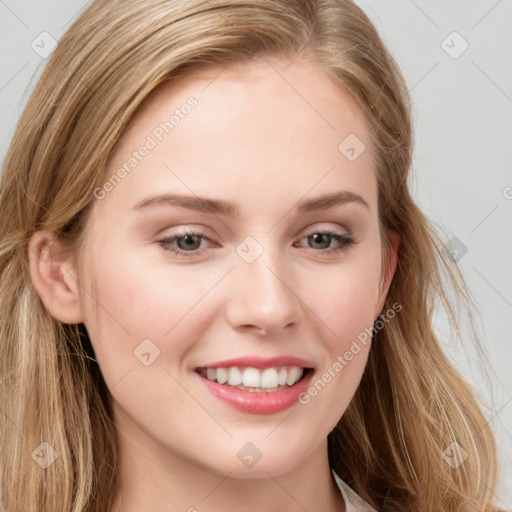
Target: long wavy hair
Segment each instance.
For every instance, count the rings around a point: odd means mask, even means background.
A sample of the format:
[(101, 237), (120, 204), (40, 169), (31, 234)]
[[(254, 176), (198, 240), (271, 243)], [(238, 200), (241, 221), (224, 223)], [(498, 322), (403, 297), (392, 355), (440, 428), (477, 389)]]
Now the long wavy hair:
[[(93, 0), (58, 43), (30, 97), (20, 119), (5, 160), (0, 183), (0, 278), (0, 378), (2, 384), (0, 434), (0, 509), (4, 512), (86, 512), (110, 510), (118, 489), (118, 443), (111, 413), (111, 399), (83, 324), (64, 324), (51, 317), (31, 283), (27, 242), (38, 229), (50, 229), (73, 251), (79, 251), (95, 189), (103, 184), (107, 160), (132, 115), (150, 92), (165, 81), (177, 79), (189, 69), (209, 65), (226, 67), (269, 56), (310, 57), (353, 95), (366, 118), (376, 155), (375, 170), (378, 183), (379, 219), (383, 249), (388, 247), (390, 230), (401, 234), (399, 259), (384, 310), (401, 303), (402, 311), (375, 334), (363, 378), (347, 410), (328, 437), (329, 462), (336, 472), (368, 502), (380, 511), (490, 511), (499, 476), (495, 441), (482, 402), (443, 352), (433, 325), (436, 306), (443, 305), (456, 331), (460, 333), (458, 315), (448, 290), (453, 292), (457, 303), (470, 307), (469, 293), (457, 265), (446, 255), (436, 230), (412, 199), (409, 189), (413, 146), (410, 99), (403, 76), (366, 14), (350, 0)], [(59, 454), (56, 461), (44, 469), (34, 462), (34, 450), (46, 442)], [(461, 447), (468, 457), (456, 468), (447, 463), (442, 451)]]

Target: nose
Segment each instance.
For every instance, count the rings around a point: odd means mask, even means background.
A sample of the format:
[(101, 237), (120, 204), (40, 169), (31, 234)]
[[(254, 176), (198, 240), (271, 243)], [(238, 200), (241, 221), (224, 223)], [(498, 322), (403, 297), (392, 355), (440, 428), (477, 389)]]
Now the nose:
[(250, 264), (240, 260), (231, 275), (227, 313), (227, 318), (232, 327), (237, 330), (252, 331), (259, 334), (271, 335), (277, 334), (286, 328), (290, 329), (299, 323), (303, 316), (302, 302), (298, 295), (296, 277), (295, 282), (289, 267), (286, 263), (282, 254), (265, 250), (261, 256)]

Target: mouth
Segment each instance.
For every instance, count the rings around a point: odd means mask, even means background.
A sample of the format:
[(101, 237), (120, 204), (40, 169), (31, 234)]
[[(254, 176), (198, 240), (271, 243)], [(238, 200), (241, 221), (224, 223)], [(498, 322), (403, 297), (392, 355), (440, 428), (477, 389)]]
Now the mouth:
[(256, 415), (263, 415), (276, 414), (296, 405), (299, 401), (299, 397), (305, 392), (311, 384), (314, 368), (290, 365), (286, 366), (282, 365), (268, 367), (242, 366), (239, 362), (239, 366), (213, 366), (196, 368), (194, 372), (202, 385), (216, 398), (241, 412)]
[(196, 373), (211, 382), (224, 386), (244, 391), (259, 393), (271, 393), (281, 391), (295, 386), (313, 372), (314, 368), (295, 366), (280, 366), (264, 368), (265, 369), (248, 366), (214, 367), (200, 367), (195, 369)]

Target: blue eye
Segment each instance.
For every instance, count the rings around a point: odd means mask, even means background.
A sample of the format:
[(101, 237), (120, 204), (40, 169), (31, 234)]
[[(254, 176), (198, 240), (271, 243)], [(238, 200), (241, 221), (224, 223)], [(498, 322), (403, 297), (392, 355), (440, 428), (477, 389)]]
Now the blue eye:
[[(158, 242), (164, 250), (180, 257), (188, 258), (197, 256), (203, 253), (206, 248), (200, 243), (204, 240), (208, 242), (213, 243), (211, 239), (203, 233), (193, 231), (166, 238)], [(310, 247), (317, 250), (313, 251), (323, 254), (335, 254), (347, 250), (356, 243), (349, 233), (343, 234), (330, 231), (314, 231), (303, 238), (299, 241), (306, 240), (313, 245)], [(335, 247), (332, 246), (332, 242), (335, 242)], [(304, 247), (300, 243), (299, 247)]]

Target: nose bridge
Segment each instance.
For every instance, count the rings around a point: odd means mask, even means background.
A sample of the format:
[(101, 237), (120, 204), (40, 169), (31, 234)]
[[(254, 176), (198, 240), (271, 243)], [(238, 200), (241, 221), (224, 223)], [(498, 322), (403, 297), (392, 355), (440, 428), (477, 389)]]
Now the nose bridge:
[(295, 294), (289, 266), (286, 260), (286, 255), (275, 244), (271, 245), (270, 237), (266, 238), (265, 244), (248, 236), (237, 248), (237, 260), (232, 277), (235, 281), (230, 303), (230, 320), (234, 327), (239, 326), (253, 326), (259, 328), (267, 333), (281, 329), (292, 323), (300, 321), (302, 311), (299, 298)]

